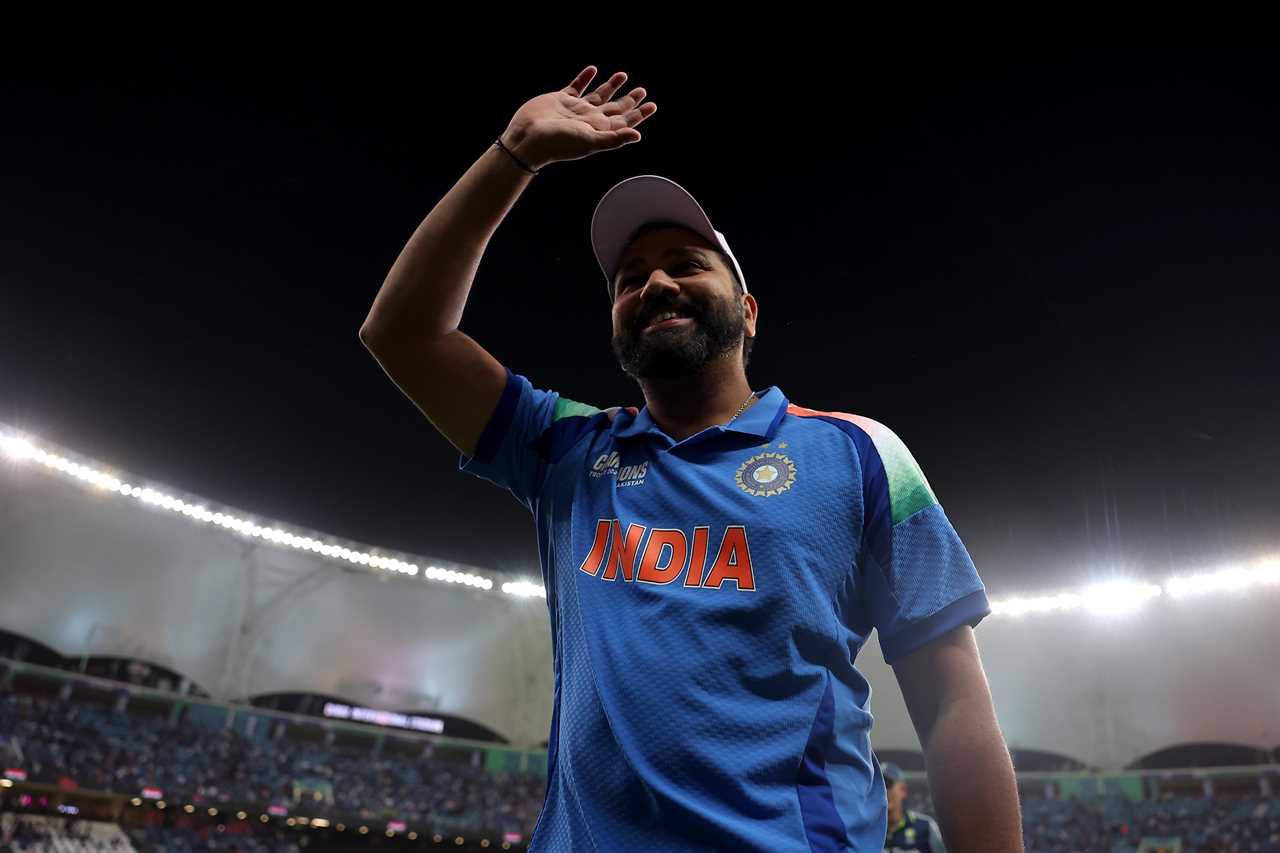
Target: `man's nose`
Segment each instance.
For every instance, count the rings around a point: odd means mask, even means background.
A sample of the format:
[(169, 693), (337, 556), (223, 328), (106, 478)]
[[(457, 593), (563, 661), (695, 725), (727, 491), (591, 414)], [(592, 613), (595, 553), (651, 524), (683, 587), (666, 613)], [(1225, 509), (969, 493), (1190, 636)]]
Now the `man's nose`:
[(661, 269), (656, 269), (650, 275), (640, 294), (641, 301), (648, 301), (657, 298), (669, 298), (672, 293), (679, 291), (679, 285)]

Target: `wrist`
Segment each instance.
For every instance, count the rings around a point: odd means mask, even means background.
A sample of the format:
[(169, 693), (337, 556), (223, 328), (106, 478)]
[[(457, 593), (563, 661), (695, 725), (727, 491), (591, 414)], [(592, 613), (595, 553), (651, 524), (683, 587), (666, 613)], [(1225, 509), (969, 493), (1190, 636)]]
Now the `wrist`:
[(518, 161), (529, 169), (539, 171), (549, 163), (530, 143), (530, 137), (525, 133), (514, 131), (510, 128), (497, 138), (506, 149), (510, 156)]

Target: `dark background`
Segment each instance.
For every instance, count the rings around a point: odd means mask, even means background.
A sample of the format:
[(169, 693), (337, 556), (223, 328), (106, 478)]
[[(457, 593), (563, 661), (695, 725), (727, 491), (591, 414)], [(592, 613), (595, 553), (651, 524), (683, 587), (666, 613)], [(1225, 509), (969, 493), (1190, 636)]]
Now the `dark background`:
[(799, 405), (864, 414), (890, 425), (913, 450), (995, 595), (1064, 587), (1119, 572), (1155, 578), (1275, 550), (1280, 540), (1276, 311), (1280, 263), (1280, 125), (1273, 54), (1083, 53), (1001, 59), (935, 55), (802, 66), (763, 58), (677, 63), (668, 50), (611, 55), (548, 47), (530, 56), (477, 57), (465, 69), (398, 52), (359, 58), (246, 49), (234, 55), (186, 52), (6, 67), (0, 81), (0, 421), (136, 474), (262, 515), (377, 545), (503, 570), (537, 572), (531, 521), (509, 495), (456, 471), (456, 455), (384, 375), (356, 337), (384, 275), (414, 227), (531, 96), (564, 86), (584, 64), (624, 70), (660, 105), (637, 146), (546, 169), (501, 228), (481, 268), (463, 328), (534, 383), (599, 406), (642, 402), (609, 353), (608, 301), (587, 240), (591, 210), (607, 188), (631, 174), (661, 173), (689, 187), (733, 245), (761, 307), (761, 329), (749, 376), (757, 389), (776, 384)]

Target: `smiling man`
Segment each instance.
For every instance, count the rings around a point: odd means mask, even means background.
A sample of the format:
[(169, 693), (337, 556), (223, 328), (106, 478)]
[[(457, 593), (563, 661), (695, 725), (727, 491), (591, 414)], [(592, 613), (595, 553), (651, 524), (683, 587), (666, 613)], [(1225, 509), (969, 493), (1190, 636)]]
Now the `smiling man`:
[(536, 387), (498, 362), (458, 327), (472, 280), (491, 236), (540, 168), (637, 142), (637, 126), (657, 110), (640, 87), (614, 100), (627, 76), (616, 73), (588, 95), (595, 68), (587, 68), (566, 88), (527, 101), (501, 136), (429, 214), (398, 258), (361, 329), (361, 339), (396, 383), (463, 454), (462, 468), (508, 489), (535, 517), (552, 634), (555, 692), (548, 755), (548, 790), (530, 849), (586, 851), (879, 851), (886, 837), (886, 785), (870, 747), (870, 688), (853, 661), (873, 629), (896, 672), (924, 750), (943, 834), (950, 851), (1021, 850), (1016, 788), (970, 628), (990, 610), (978, 573), (915, 461), (893, 432), (869, 418), (797, 407), (776, 387), (752, 391), (745, 369), (757, 329), (758, 304), (728, 243), (688, 192), (665, 178), (641, 175), (606, 193), (592, 219), (591, 240), (612, 304), (612, 343), (619, 365), (641, 385), (645, 408), (600, 410)]

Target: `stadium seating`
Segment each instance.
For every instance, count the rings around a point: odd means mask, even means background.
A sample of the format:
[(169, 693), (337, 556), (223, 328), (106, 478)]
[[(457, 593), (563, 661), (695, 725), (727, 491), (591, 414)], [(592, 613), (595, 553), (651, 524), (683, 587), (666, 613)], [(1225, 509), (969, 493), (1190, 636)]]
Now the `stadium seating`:
[[(201, 817), (211, 807), (230, 804), (261, 809), (277, 803), (299, 812), (365, 821), (380, 831), (387, 821), (398, 820), (447, 834), (529, 837), (541, 802), (544, 780), (528, 774), (494, 774), (471, 764), (434, 757), (376, 754), (278, 738), (257, 741), (231, 730), (215, 730), (138, 716), (72, 700), (1, 693), (0, 730), (21, 755), (28, 782), (55, 785), (71, 779), (79, 787), (134, 796), (145, 787), (160, 788), (173, 806), (146, 824), (132, 823), (127, 837), (113, 825), (5, 814), (3, 828), (11, 849), (68, 853), (103, 850), (174, 851), (235, 850), (246, 853), (295, 849), (300, 840), (314, 851), (327, 846), (318, 833), (295, 839), (276, 824), (262, 825), (250, 818), (224, 826)], [(1183, 851), (1239, 851), (1280, 853), (1280, 799), (1256, 796), (1212, 798), (1168, 795), (1149, 801), (1110, 796), (1089, 800), (1027, 798), (1022, 802), (1026, 850), (1047, 853), (1116, 853), (1141, 850), (1143, 839), (1178, 839)], [(297, 801), (299, 778), (328, 793), (320, 800)], [(907, 807), (933, 814), (927, 795), (914, 790)], [(346, 841), (340, 850), (385, 841), (373, 837)]]

